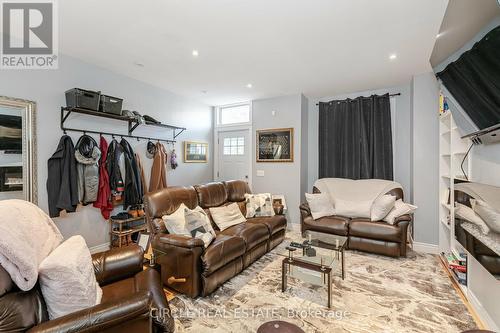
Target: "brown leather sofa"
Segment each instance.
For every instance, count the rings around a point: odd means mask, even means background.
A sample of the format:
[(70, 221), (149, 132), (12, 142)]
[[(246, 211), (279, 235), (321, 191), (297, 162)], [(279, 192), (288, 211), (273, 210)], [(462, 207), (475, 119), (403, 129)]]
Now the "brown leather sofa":
[(210, 217), (209, 208), (221, 206), (236, 202), (245, 216), (245, 193), (252, 193), (247, 183), (243, 181), (229, 181), (224, 183), (218, 182), (186, 187), (172, 187), (146, 194), (144, 200), (145, 205), (146, 219), (153, 234), (152, 247), (161, 266), (161, 279), (166, 286), (194, 298), (200, 295), (205, 296), (211, 293), (219, 286), (239, 273), (263, 255), (278, 245), (285, 238), (286, 220), (285, 216), (262, 217), (250, 218), (245, 222), (231, 227), (221, 232), (212, 220), (212, 224), (217, 235), (214, 241), (205, 249), (202, 240), (185, 236), (168, 234), (161, 217), (166, 214), (172, 214), (182, 203), (192, 209), (200, 205)]
[[(396, 219), (394, 226), (382, 221), (371, 221), (365, 218), (350, 218), (339, 216), (329, 216), (313, 220), (309, 207), (307, 203), (300, 204), (301, 220), (301, 229), (303, 236), (307, 230), (344, 236), (348, 237), (347, 247), (351, 249), (391, 256), (397, 257), (402, 256), (406, 256), (407, 244), (407, 231), (412, 219), (412, 215), (403, 215)], [(396, 196), (397, 199), (403, 199), (403, 191), (399, 187), (386, 193)], [(319, 189), (313, 186), (313, 193), (320, 193)]]
[(92, 259), (97, 280), (103, 291), (101, 304), (53, 320), (49, 320), (44, 300), (38, 284), (30, 291), (22, 291), (17, 288), (4, 268), (0, 265), (0, 332), (52, 332), (64, 333), (77, 332), (150, 332), (151, 327), (150, 314), (150, 308), (165, 309), (154, 313), (167, 315), (156, 315), (153, 321), (153, 332), (174, 332), (174, 322), (169, 312), (169, 306), (162, 287), (159, 274), (155, 270), (149, 269), (143, 270), (143, 250), (137, 246), (130, 246), (93, 255)]

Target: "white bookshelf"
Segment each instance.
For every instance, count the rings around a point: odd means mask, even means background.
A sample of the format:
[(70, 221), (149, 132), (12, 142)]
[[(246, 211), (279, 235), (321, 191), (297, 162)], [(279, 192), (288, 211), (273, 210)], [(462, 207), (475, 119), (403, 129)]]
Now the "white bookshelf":
[[(471, 174), (470, 161), (470, 156), (465, 156), (470, 145), (470, 140), (466, 139), (461, 139), (457, 126), (450, 111), (449, 110), (439, 116), (439, 127), (440, 133), (439, 137), (440, 167), (439, 192), (440, 190), (439, 239), (439, 244), (440, 252), (448, 253), (452, 253), (457, 256), (459, 252), (464, 252), (462, 246), (455, 238), (454, 209), (454, 191), (455, 181), (465, 179), (461, 166), (463, 161), (463, 168), (470, 179)], [(462, 285), (457, 282), (465, 296), (467, 295), (467, 287)]]

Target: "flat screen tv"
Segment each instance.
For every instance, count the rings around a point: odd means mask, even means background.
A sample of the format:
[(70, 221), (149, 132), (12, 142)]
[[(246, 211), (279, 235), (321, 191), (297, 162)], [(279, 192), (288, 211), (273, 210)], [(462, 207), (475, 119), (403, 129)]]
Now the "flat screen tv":
[(500, 129), (500, 25), (489, 32), (469, 50), (465, 52), (455, 61), (451, 63), (442, 71), (437, 73), (437, 77), (441, 80), (444, 86), (458, 103), (464, 112), (463, 118), (472, 123), (462, 126), (465, 130), (464, 137), (479, 136)]
[(22, 120), (21, 116), (17, 116), (11, 115), (0, 114), (0, 151), (4, 151), (12, 153), (21, 153), (22, 149)]

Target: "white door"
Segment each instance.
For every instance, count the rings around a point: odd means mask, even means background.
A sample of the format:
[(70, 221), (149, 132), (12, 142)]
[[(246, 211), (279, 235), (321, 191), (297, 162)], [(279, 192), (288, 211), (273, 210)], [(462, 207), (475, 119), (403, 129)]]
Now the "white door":
[(250, 161), (250, 147), (251, 147), (249, 135), (250, 131), (248, 130), (243, 130), (239, 131), (229, 131), (219, 132), (218, 143), (218, 167), (219, 169), (217, 175), (218, 181), (233, 180), (244, 180), (248, 182), (251, 168)]

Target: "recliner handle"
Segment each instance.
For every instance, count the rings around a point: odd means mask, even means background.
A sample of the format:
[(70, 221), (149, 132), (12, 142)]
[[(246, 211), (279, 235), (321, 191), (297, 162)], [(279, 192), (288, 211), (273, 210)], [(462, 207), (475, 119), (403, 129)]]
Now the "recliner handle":
[(188, 280), (185, 278), (177, 278), (173, 276), (172, 276), (168, 278), (167, 283), (170, 285), (174, 283), (184, 283)]

